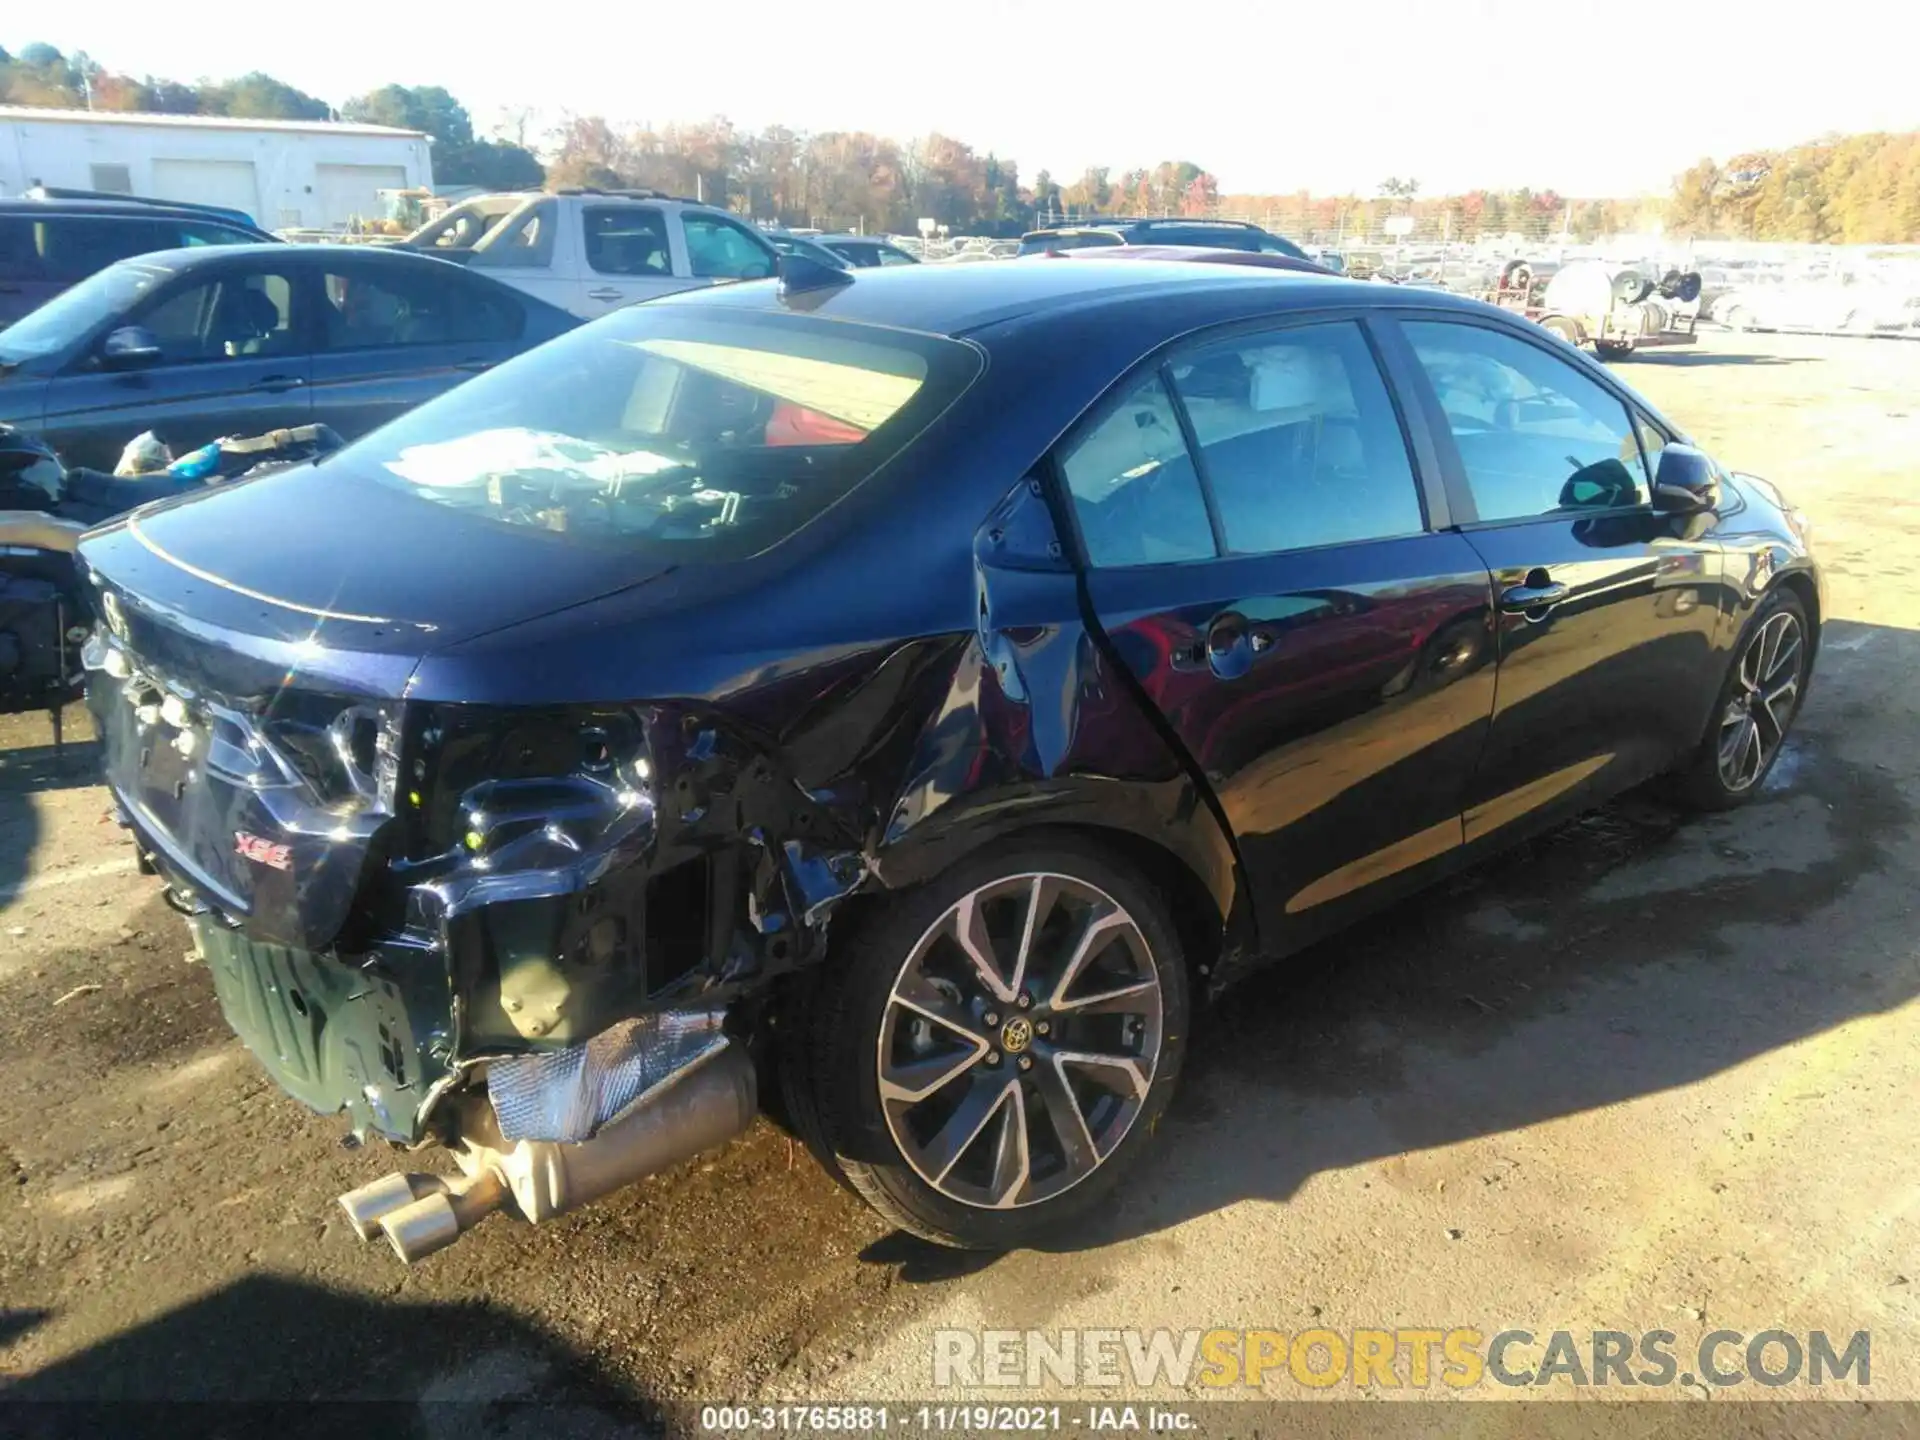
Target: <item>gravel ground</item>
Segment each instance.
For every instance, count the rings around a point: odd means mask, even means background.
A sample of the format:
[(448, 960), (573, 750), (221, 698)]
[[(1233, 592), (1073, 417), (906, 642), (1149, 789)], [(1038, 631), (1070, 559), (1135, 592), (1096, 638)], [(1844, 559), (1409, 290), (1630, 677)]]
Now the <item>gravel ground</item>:
[(1920, 1173), (1911, 1104), (1920, 1074), (1920, 947), (1914, 920), (1920, 754), (1920, 496), (1920, 344), (1722, 335), (1691, 351), (1629, 361), (1625, 375), (1729, 463), (1780, 479), (1813, 518), (1832, 586), (1826, 652), (1794, 744), (1758, 805), (1702, 823), (1631, 796), (1288, 964), (1200, 1022), (1188, 1081), (1138, 1187), (1104, 1232), (1071, 1253), (960, 1258), (893, 1236), (766, 1122), (730, 1147), (538, 1231), (498, 1219), (415, 1270), (353, 1240), (331, 1197), (392, 1167), (271, 1088), (224, 1026), (181, 922), (139, 876), (80, 752), (56, 768), (41, 717), (0, 721), (0, 1378), (25, 1397), (540, 1400), (543, 1433), (595, 1433), (616, 1406), (763, 1397), (927, 1398), (935, 1328), (1110, 1326), (1596, 1328), (1702, 1330), (1871, 1330), (1873, 1399), (1920, 1399)]

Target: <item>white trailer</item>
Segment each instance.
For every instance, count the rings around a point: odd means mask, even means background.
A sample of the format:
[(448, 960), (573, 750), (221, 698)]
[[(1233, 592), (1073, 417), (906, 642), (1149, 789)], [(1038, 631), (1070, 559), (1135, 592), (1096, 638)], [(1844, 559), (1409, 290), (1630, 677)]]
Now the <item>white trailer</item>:
[(0, 106), (0, 196), (19, 196), (35, 186), (117, 193), (219, 206), (243, 212), (265, 229), (338, 229), (354, 219), (386, 218), (380, 190), (431, 189), (430, 138), (419, 132), (345, 122), (260, 120), (192, 115), (133, 114)]

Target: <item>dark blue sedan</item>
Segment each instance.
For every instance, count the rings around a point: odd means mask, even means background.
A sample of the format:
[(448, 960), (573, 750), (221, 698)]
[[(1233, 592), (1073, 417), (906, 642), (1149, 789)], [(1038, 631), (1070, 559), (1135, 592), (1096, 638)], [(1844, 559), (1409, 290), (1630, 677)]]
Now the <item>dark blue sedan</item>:
[(1770, 482), (1726, 472), (1615, 377), (1524, 319), (1451, 296), (1240, 264), (1044, 260), (851, 272), (791, 263), (786, 279), (675, 296), (608, 316), (406, 416), (329, 460), (116, 522), (80, 548), (104, 618), (86, 653), (110, 783), (135, 842), (188, 913), (229, 1019), (283, 1088), (367, 1135), (450, 1147), (459, 1176), (394, 1175), (341, 1197), (355, 1228), (416, 1261), (499, 1208), (541, 1222), (732, 1135), (754, 1115), (762, 1070), (782, 1087), (782, 1111), (824, 1160), (897, 1225), (946, 1244), (1001, 1249), (1092, 1222), (1145, 1148), (1176, 1084), (1196, 1000), (1415, 887), (1655, 775), (1704, 808), (1737, 806), (1761, 785), (1803, 698), (1820, 633), (1821, 591), (1803, 520)]
[(486, 277), (424, 256), (363, 246), (259, 244), (198, 247), (143, 255), (102, 269), (0, 333), (0, 420), (42, 435), (69, 465), (111, 470), (128, 440), (153, 430), (179, 454), (224, 436), (320, 422), (351, 440), (445, 390), (580, 323), (573, 316)]

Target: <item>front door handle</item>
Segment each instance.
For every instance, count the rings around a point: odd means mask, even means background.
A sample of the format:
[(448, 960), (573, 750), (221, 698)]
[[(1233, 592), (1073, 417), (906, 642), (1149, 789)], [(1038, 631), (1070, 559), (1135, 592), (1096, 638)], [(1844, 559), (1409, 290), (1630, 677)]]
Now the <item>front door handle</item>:
[(488, 360), (473, 359), (457, 362), (453, 368), (466, 373), (479, 373), (490, 369), (495, 362)]
[(1528, 573), (1522, 584), (1508, 588), (1501, 593), (1499, 603), (1502, 611), (1509, 614), (1522, 614), (1534, 619), (1543, 618), (1546, 612), (1565, 601), (1571, 593), (1567, 584), (1553, 581), (1545, 570), (1537, 569)]
[(588, 298), (608, 303), (625, 298), (623, 291), (609, 287), (603, 287), (587, 292)]
[(306, 382), (302, 377), (289, 375), (271, 375), (254, 382), (251, 388), (272, 393), (278, 393), (303, 386)]

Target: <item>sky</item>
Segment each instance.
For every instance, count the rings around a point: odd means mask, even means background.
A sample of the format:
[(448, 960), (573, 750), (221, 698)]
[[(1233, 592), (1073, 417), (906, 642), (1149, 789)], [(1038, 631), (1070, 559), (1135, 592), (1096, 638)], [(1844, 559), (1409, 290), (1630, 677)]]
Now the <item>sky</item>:
[(899, 0), (875, 7), (737, 0), (443, 6), (346, 0), (296, 7), (200, 0), (184, 8), (139, 0), (91, 0), (70, 7), (17, 7), (0, 24), (0, 45), (13, 52), (34, 39), (88, 54), (111, 70), (189, 80), (263, 70), (334, 103), (388, 82), (445, 85), (487, 130), (508, 109), (532, 110), (535, 132), (569, 112), (656, 125), (723, 114), (744, 128), (863, 129), (903, 140), (936, 130), (1018, 162), (1023, 182), (1044, 167), (1065, 184), (1091, 164), (1122, 169), (1188, 159), (1214, 172), (1224, 193), (1372, 193), (1387, 176), (1418, 179), (1423, 195), (1524, 185), (1584, 197), (1661, 193), (1695, 159), (1792, 144), (1831, 132), (1920, 129), (1920, 5), (1852, 0), (1741, 5), (1625, 0), (1382, 0), (1297, 6), (1221, 0), (1187, 6), (1165, 0)]

